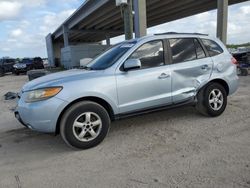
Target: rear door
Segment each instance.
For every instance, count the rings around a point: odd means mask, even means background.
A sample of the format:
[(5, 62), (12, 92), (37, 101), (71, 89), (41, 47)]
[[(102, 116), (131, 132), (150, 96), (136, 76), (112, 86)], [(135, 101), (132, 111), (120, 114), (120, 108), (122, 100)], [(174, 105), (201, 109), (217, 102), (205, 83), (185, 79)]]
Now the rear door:
[(210, 78), (213, 66), (213, 62), (210, 57), (206, 53), (201, 44), (199, 39), (195, 38), (172, 38), (174, 39), (169, 39), (169, 43), (171, 51), (172, 61), (171, 69), (172, 81), (172, 98), (174, 103), (182, 102), (192, 98), (196, 94), (197, 88), (202, 84), (200, 83), (206, 82)]

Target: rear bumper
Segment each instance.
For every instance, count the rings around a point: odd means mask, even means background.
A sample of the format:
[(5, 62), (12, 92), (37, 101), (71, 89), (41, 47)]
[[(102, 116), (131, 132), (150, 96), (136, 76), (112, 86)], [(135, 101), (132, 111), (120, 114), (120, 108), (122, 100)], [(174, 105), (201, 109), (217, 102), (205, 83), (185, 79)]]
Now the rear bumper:
[(239, 87), (239, 78), (236, 74), (235, 76), (231, 77), (228, 82), (229, 88), (229, 95), (231, 95), (236, 92)]
[(56, 131), (56, 127), (57, 121), (62, 111), (67, 105), (68, 103), (62, 100), (55, 97), (54, 97), (47, 100), (31, 103), (27, 103), (21, 98), (18, 102), (18, 104), (15, 110), (14, 114), (16, 118), (20, 123), (29, 128), (36, 131), (47, 133), (53, 133)]

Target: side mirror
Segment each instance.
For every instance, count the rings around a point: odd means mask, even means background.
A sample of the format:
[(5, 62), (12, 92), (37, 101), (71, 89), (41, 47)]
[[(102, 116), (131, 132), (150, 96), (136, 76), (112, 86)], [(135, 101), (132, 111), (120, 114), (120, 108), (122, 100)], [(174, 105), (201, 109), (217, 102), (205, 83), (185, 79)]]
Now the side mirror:
[(125, 61), (124, 66), (124, 70), (126, 71), (134, 69), (138, 69), (141, 68), (141, 61), (138, 59), (129, 59)]

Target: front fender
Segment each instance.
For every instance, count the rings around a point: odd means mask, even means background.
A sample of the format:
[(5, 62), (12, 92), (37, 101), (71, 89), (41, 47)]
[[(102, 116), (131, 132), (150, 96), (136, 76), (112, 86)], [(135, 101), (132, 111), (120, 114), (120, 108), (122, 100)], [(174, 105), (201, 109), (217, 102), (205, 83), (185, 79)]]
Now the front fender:
[(70, 103), (74, 101), (82, 98), (91, 97), (96, 97), (101, 99), (105, 101), (112, 107), (114, 114), (119, 114), (118, 103), (116, 88), (116, 84), (115, 79), (109, 77), (105, 77), (101, 79), (96, 79), (83, 81), (79, 81), (64, 83), (63, 86), (63, 90), (56, 96), (59, 98)]

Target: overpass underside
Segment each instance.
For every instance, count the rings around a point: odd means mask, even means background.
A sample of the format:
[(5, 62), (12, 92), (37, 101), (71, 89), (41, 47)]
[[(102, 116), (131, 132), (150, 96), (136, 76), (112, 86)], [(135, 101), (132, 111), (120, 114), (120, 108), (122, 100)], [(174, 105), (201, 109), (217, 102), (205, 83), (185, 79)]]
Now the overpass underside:
[[(110, 38), (124, 34), (124, 23), (121, 12), (120, 7), (117, 7), (115, 0), (88, 0), (70, 17), (52, 34), (48, 35), (46, 39), (47, 43), (48, 55), (54, 59), (59, 54), (54, 46), (60, 47), (66, 47), (70, 45), (75, 45), (85, 43), (98, 43), (106, 39), (108, 44)], [(140, 37), (146, 33), (146, 28), (154, 26), (179, 19), (218, 8), (217, 25), (217, 36), (224, 42), (226, 42), (227, 28), (227, 15), (228, 5), (234, 4), (247, 1), (248, 0), (132, 0), (134, 5), (134, 24), (136, 37)]]

